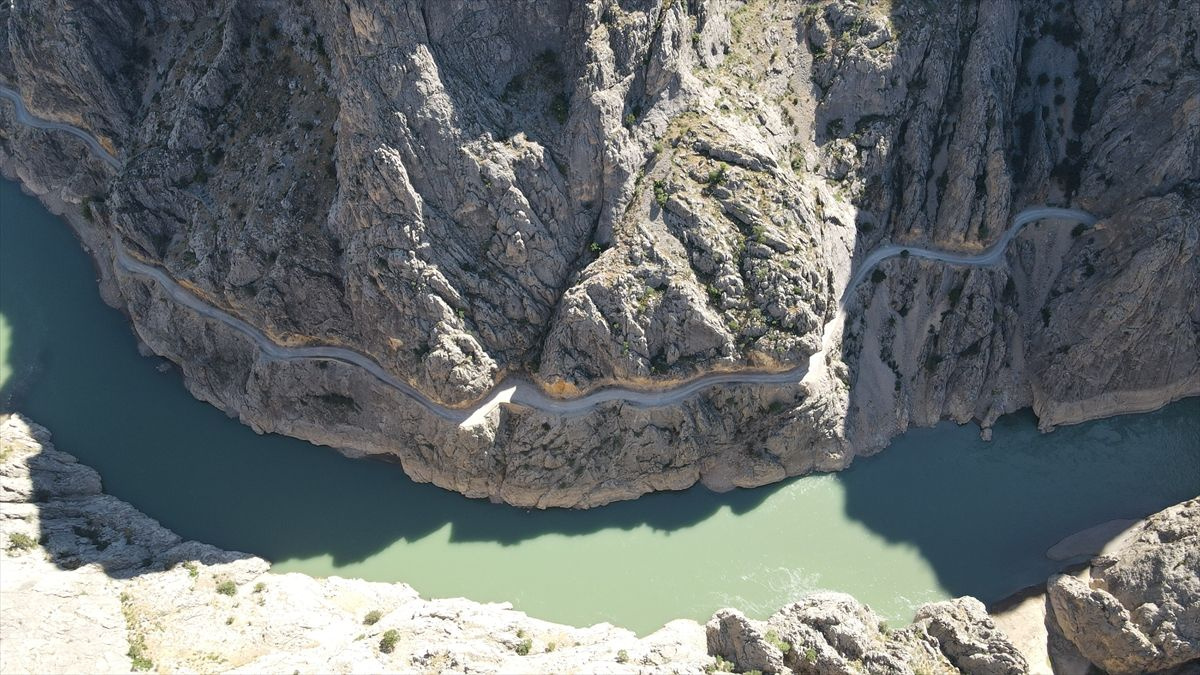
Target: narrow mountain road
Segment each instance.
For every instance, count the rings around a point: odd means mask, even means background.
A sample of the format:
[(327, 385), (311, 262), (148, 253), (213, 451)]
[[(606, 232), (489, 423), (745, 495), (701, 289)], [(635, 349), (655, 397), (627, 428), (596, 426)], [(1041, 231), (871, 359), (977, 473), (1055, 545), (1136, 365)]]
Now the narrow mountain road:
[[(1092, 226), (1097, 220), (1091, 214), (1075, 209), (1040, 206), (1025, 209), (1017, 214), (1008, 230), (992, 245), (980, 253), (962, 253), (894, 244), (883, 245), (863, 259), (842, 296), (837, 315), (825, 326), (821, 349), (811, 356), (808, 363), (783, 372), (732, 372), (703, 375), (684, 383), (658, 390), (641, 390), (615, 386), (601, 388), (575, 398), (557, 398), (547, 394), (525, 377), (511, 376), (498, 383), (484, 400), (470, 408), (454, 408), (437, 403), (410, 385), (391, 374), (368, 356), (346, 348), (327, 346), (288, 347), (277, 344), (256, 327), (237, 317), (204, 301), (185, 289), (160, 268), (134, 258), (114, 232), (112, 242), (117, 265), (130, 274), (154, 280), (175, 301), (210, 319), (220, 322), (252, 339), (265, 359), (278, 360), (322, 359), (336, 361), (362, 368), (382, 382), (408, 396), (433, 415), (461, 425), (472, 425), (481, 421), (501, 403), (510, 403), (564, 416), (584, 414), (607, 402), (620, 401), (639, 407), (660, 407), (678, 404), (707, 387), (725, 384), (799, 384), (824, 367), (825, 352), (833, 347), (833, 337), (845, 317), (845, 305), (852, 291), (883, 261), (903, 254), (963, 266), (991, 266), (1002, 260), (1008, 245), (1027, 224), (1041, 220), (1053, 220)], [(17, 121), (35, 128), (64, 131), (80, 139), (100, 158), (115, 169), (121, 164), (88, 132), (67, 124), (31, 117), (16, 91), (0, 85), (0, 96), (14, 103)]]
[(105, 149), (93, 135), (72, 125), (38, 118), (30, 114), (18, 92), (8, 87), (0, 85), (0, 98), (6, 99), (11, 102), (14, 108), (17, 122), (37, 129), (61, 131), (74, 136), (84, 142), (94, 155), (116, 170), (120, 168), (120, 161)]

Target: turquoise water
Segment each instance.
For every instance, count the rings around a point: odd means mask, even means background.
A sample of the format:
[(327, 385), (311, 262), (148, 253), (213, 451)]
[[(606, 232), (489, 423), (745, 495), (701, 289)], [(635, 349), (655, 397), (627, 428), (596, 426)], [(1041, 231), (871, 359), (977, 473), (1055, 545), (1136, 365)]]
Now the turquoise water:
[(674, 618), (706, 619), (714, 609), (731, 604), (762, 616), (811, 589), (848, 591), (895, 622), (906, 622), (919, 603), (969, 593), (991, 602), (1056, 570), (1043, 551), (1068, 534), (1111, 519), (1137, 517), (1200, 493), (1200, 398), (1183, 401), (1151, 414), (1115, 418), (1038, 434), (1028, 413), (1006, 417), (996, 426), (992, 443), (980, 442), (976, 427), (948, 425), (908, 432), (883, 453), (839, 474), (804, 478), (763, 489), (715, 495), (700, 488), (582, 512), (530, 512), (472, 500), (409, 480), (395, 465), (344, 459), (329, 449), (274, 435), (261, 436), (187, 394), (176, 372), (156, 371), (158, 360), (139, 357), (131, 329), (122, 316), (99, 301), (94, 269), (67, 226), (8, 181), (0, 186), (0, 401), (52, 429), (59, 447), (100, 470), (107, 489), (186, 537), (264, 556), (279, 570), (408, 582), (428, 597), (464, 596), (481, 601), (507, 601), (539, 618), (576, 624), (610, 621), (645, 633)]

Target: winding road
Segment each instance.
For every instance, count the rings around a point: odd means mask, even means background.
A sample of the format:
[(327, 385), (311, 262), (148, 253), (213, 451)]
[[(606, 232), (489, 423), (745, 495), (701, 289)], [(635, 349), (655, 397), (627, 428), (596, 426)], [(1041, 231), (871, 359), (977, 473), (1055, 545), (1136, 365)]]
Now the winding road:
[(72, 125), (38, 118), (30, 114), (18, 92), (8, 87), (0, 85), (0, 98), (6, 99), (11, 102), (14, 108), (17, 122), (37, 129), (61, 131), (69, 134), (81, 140), (95, 155), (114, 169), (119, 169), (121, 165), (119, 160), (102, 146), (98, 139), (88, 132)]
[[(708, 374), (668, 388), (653, 390), (640, 390), (616, 386), (601, 388), (575, 398), (551, 397), (524, 376), (509, 376), (495, 386), (484, 400), (470, 408), (454, 408), (437, 403), (410, 385), (389, 373), (370, 357), (346, 348), (327, 346), (288, 347), (277, 344), (259, 329), (243, 320), (206, 302), (184, 288), (160, 268), (134, 258), (114, 232), (112, 242), (117, 265), (130, 274), (154, 280), (175, 301), (210, 319), (218, 321), (250, 338), (265, 359), (281, 361), (311, 359), (332, 360), (362, 368), (382, 382), (408, 396), (433, 415), (464, 426), (476, 424), (484, 419), (502, 403), (510, 403), (564, 416), (585, 414), (602, 403), (620, 401), (639, 407), (663, 407), (677, 404), (708, 387), (725, 384), (799, 384), (823, 369), (826, 351), (831, 348), (844, 317), (846, 303), (852, 291), (883, 261), (904, 254), (955, 265), (988, 266), (1001, 261), (1008, 245), (1026, 224), (1047, 219), (1093, 225), (1097, 218), (1081, 210), (1041, 206), (1025, 209), (1016, 215), (1009, 229), (992, 245), (980, 253), (971, 254), (893, 244), (883, 245), (863, 259), (842, 296), (836, 316), (825, 325), (821, 349), (811, 356), (808, 363), (782, 372), (756, 372), (748, 371)], [(0, 96), (14, 103), (17, 122), (39, 129), (64, 131), (82, 140), (94, 154), (115, 169), (120, 169), (120, 161), (105, 149), (93, 135), (72, 125), (42, 119), (30, 115), (18, 93), (0, 84)]]

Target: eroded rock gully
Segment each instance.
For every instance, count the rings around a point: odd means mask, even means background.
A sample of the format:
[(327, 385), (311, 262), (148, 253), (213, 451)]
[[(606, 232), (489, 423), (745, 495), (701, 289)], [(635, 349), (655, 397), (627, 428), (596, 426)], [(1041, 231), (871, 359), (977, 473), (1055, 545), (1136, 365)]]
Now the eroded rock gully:
[[(0, 102), (0, 165), (69, 219), (100, 262), (104, 298), (127, 310), (143, 342), (179, 365), (190, 391), (254, 426), (365, 455), (397, 458), (414, 479), (522, 506), (592, 506), (657, 490), (762, 485), (790, 475), (843, 468), (912, 424), (978, 419), (987, 427), (1001, 414), (1032, 405), (1044, 427), (1156, 406), (1199, 391), (1200, 181), (1197, 16), (1178, 3), (920, 2), (625, 1), (501, 2), (123, 2), (21, 4), (0, 8), (0, 82), (18, 92), (34, 115), (83, 128), (119, 159), (115, 170), (71, 135), (19, 125), (9, 104)], [(115, 268), (112, 235), (200, 297), (257, 327), (280, 344), (329, 344), (359, 351), (436, 402), (468, 407), (509, 374), (523, 375), (552, 395), (569, 396), (610, 384), (661, 389), (710, 371), (788, 370), (818, 355), (822, 375), (800, 385), (716, 385), (675, 406), (646, 409), (614, 401), (572, 417), (508, 405), (467, 427), (437, 417), (360, 369), (332, 362), (264, 360), (245, 337), (174, 302), (155, 283)], [(849, 294), (847, 317), (824, 352), (822, 341), (857, 262), (884, 241), (970, 253), (997, 239), (1018, 210), (1033, 204), (1068, 204), (1101, 217), (1095, 229), (1034, 225), (1021, 233), (999, 266), (962, 267), (906, 257), (891, 259)]]

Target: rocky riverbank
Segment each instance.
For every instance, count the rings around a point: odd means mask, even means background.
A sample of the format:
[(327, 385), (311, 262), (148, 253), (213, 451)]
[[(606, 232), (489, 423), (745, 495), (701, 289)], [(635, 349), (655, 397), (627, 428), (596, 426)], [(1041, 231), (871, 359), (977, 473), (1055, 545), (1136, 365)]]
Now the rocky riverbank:
[[(719, 611), (706, 625), (681, 619), (644, 638), (608, 624), (578, 628), (536, 620), (503, 604), (482, 604), (463, 599), (423, 599), (408, 585), (271, 573), (266, 560), (180, 538), (129, 505), (103, 493), (98, 474), (52, 446), (49, 432), (17, 414), (0, 420), (0, 669), (7, 673), (164, 671), (168, 672), (592, 672), (696, 673), (720, 670), (814, 673), (1044, 673), (1044, 662), (1029, 662), (974, 598), (964, 598), (921, 606), (911, 626), (890, 628), (869, 609), (844, 594), (819, 593), (785, 607), (764, 622), (750, 619), (733, 609)], [(1093, 562), (1091, 587), (1056, 576), (1049, 585), (1052, 610), (1067, 642), (1051, 645), (1050, 653), (1059, 655), (1068, 647), (1117, 673), (1172, 667), (1200, 656), (1195, 599), (1200, 592), (1195, 556), (1200, 549), (1200, 502), (1193, 500), (1152, 517), (1132, 530), (1128, 545)], [(1097, 620), (1113, 629), (1096, 630)]]
[[(947, 10), (922, 2), (571, 1), (554, 6), (446, 3), (216, 2), (126, 0), (103, 8), (54, 1), (0, 8), (0, 82), (19, 92), (32, 114), (80, 127), (119, 159), (115, 169), (70, 135), (19, 125), (9, 104), (0, 102), (0, 167), (53, 208), (64, 210), (100, 263), (105, 299), (126, 310), (147, 347), (179, 364), (190, 391), (251, 425), (363, 455), (397, 458), (416, 480), (525, 507), (585, 507), (702, 482), (716, 489), (767, 484), (789, 475), (841, 469), (912, 424), (977, 419), (986, 428), (1001, 414), (1032, 405), (1044, 427), (1157, 406), (1200, 391), (1195, 288), (1200, 286), (1197, 79), (1196, 17), (1179, 6), (1157, 2), (1131, 14), (1119, 0), (969, 2)], [(676, 406), (652, 409), (614, 402), (568, 417), (508, 404), (469, 428), (439, 419), (360, 369), (326, 361), (268, 361), (242, 336), (177, 304), (152, 282), (114, 268), (113, 235), (195, 293), (285, 344), (329, 344), (359, 351), (433, 400), (457, 406), (475, 402), (508, 374), (521, 374), (551, 394), (570, 395), (612, 383), (655, 388), (714, 371), (796, 368), (818, 353), (821, 376), (799, 385), (717, 385)], [(969, 253), (997, 239), (1015, 212), (1032, 204), (1076, 205), (1102, 218), (1087, 234), (1067, 226), (1027, 228), (996, 268), (962, 268), (907, 257), (889, 261), (851, 294), (849, 318), (818, 351), (855, 264), (885, 240)]]

